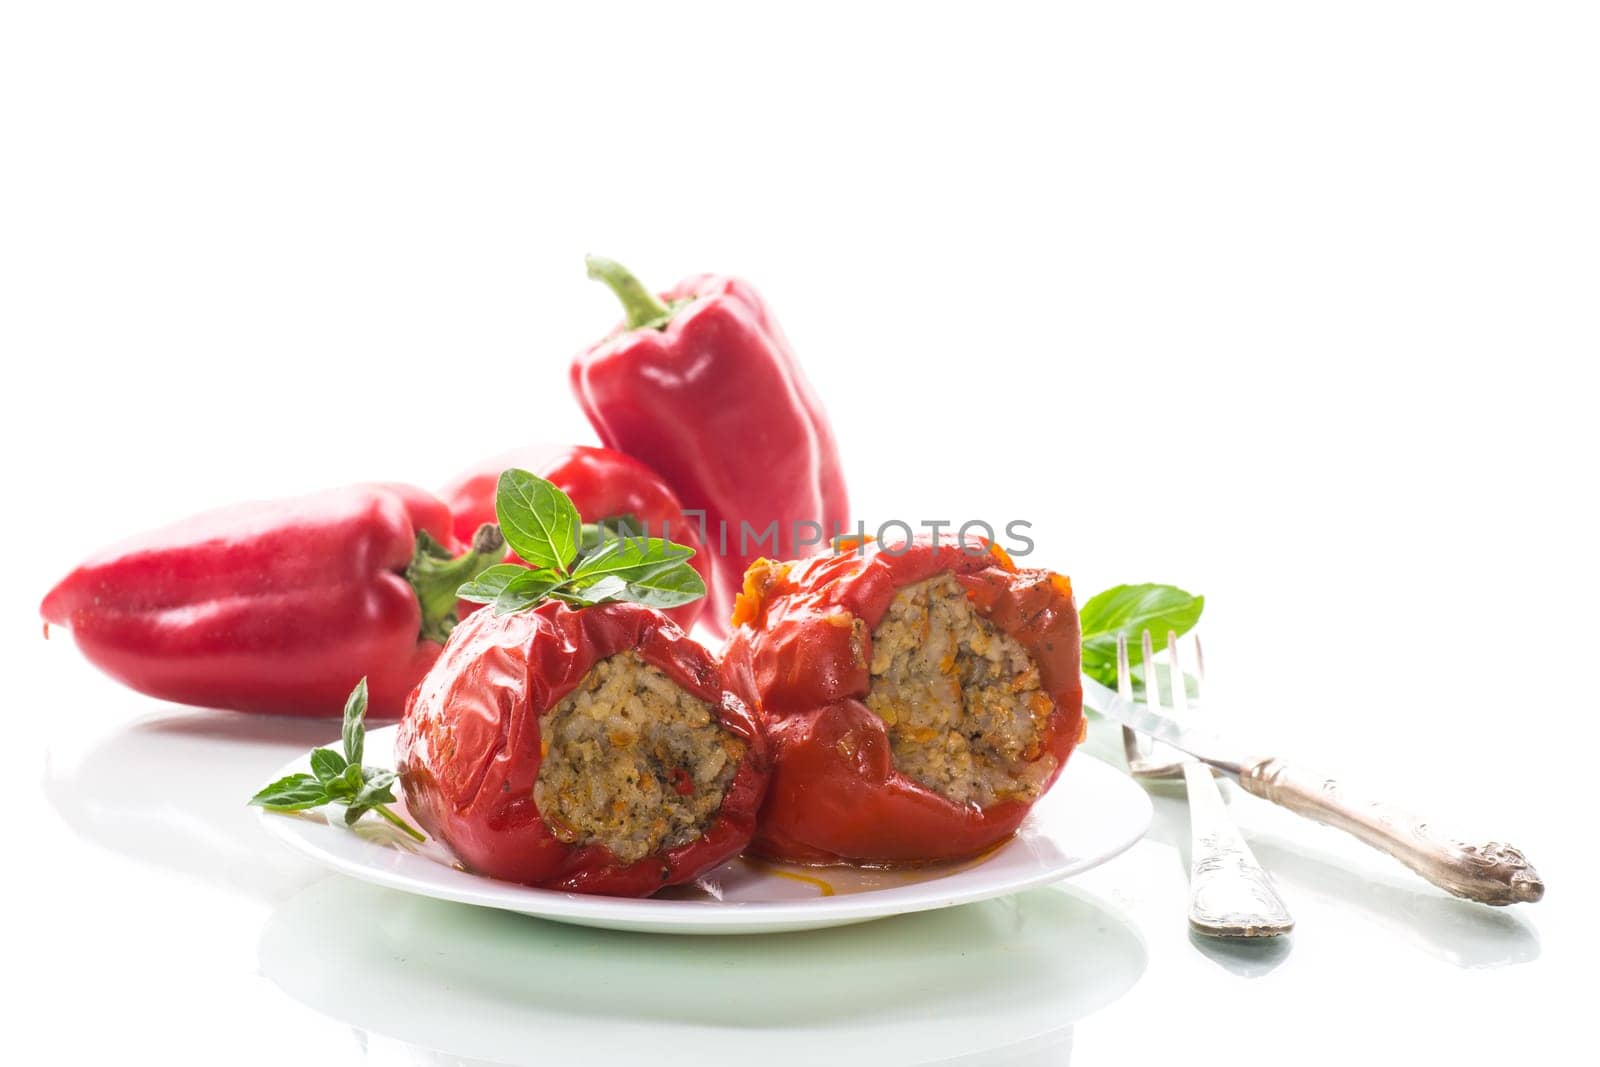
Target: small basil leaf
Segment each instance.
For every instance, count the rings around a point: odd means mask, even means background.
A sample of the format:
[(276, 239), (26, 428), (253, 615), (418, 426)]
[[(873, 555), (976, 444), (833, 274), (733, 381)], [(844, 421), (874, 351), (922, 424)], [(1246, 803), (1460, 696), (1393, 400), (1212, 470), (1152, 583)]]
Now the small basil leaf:
[(513, 613), (536, 605), (565, 583), (566, 579), (548, 570), (530, 570), (522, 567), (520, 574), (509, 581), (492, 602), (492, 612), (498, 616)]
[(327, 803), (330, 799), (325, 785), (310, 774), (298, 773), (282, 778), (268, 785), (255, 794), (248, 803), (276, 811), (294, 811), (303, 810)]
[(572, 598), (587, 604), (597, 604), (624, 596), (627, 591), (627, 583), (623, 578), (616, 575), (605, 575), (589, 581), (576, 580), (572, 583), (570, 593)]
[(580, 608), (592, 606), (600, 602), (590, 598), (588, 594), (563, 587), (551, 590), (547, 595), (548, 599), (556, 600), (574, 608)]
[(347, 699), (343, 715), (342, 738), (345, 759), (348, 764), (359, 765), (363, 757), (364, 743), (364, 719), (368, 704), (368, 691), (367, 680), (364, 676), (354, 688)]
[(394, 803), (396, 798), (392, 790), (392, 785), (396, 777), (394, 772), (385, 769), (367, 768), (367, 772), (370, 776), (346, 807), (345, 818), (346, 825), (353, 825), (366, 812), (384, 804)]
[(348, 800), (356, 796), (362, 787), (363, 783), (362, 768), (356, 764), (348, 764), (340, 775), (336, 778), (324, 783), (328, 793), (333, 799)]
[(456, 594), (459, 599), (482, 604), (493, 603), (508, 584), (519, 576), (529, 572), (529, 568), (514, 564), (498, 564), (488, 568), (475, 577), (459, 587)]
[(497, 486), (496, 512), (500, 528), (507, 542), (519, 557), (534, 567), (549, 568), (564, 573), (576, 554), (581, 519), (575, 507), (565, 493), (551, 483), (527, 471), (510, 469), (502, 473)]
[(313, 773), (319, 781), (326, 783), (339, 777), (345, 770), (348, 761), (338, 753), (328, 748), (319, 748), (312, 751), (310, 758), (310, 763)]
[(393, 803), (397, 801), (393, 792), (392, 782), (379, 786), (374, 786), (370, 783), (361, 790), (355, 797), (355, 804), (371, 807), (381, 803)]

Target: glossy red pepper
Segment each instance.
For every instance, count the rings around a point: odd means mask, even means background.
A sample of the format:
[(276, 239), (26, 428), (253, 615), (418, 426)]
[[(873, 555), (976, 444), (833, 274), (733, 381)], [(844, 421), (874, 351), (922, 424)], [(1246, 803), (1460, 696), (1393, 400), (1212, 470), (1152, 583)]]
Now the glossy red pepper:
[(708, 275), (691, 276), (657, 298), (621, 266), (606, 260), (590, 259), (590, 275), (607, 283), (624, 303), (627, 324), (575, 358), (571, 377), (577, 397), (604, 444), (640, 460), (663, 477), (686, 507), (704, 512), (706, 541), (717, 561), (705, 624), (723, 635), (747, 564), (763, 555), (787, 559), (807, 554), (847, 529), (848, 495), (834, 437), (821, 406), (775, 320), (750, 284), (734, 278)]
[(984, 806), (956, 804), (897, 771), (885, 725), (863, 702), (869, 690), (872, 635), (898, 590), (946, 571), (953, 575), (981, 616), (1022, 645), (1039, 669), (1041, 689), (1054, 704), (1040, 729), (1037, 760), (1048, 760), (1041, 782), (1046, 790), (1059, 775), (1083, 730), (1078, 621), (1067, 579), (1043, 570), (1018, 570), (997, 547), (976, 556), (952, 539), (919, 539), (906, 546), (867, 545), (864, 550), (792, 563), (759, 562), (749, 570), (734, 618), (736, 629), (725, 654), (724, 671), (729, 689), (759, 711), (772, 747), (774, 773), (752, 848), (763, 855), (805, 863), (849, 861), (898, 864), (969, 857), (997, 844), (1013, 833), (1033, 804), (1018, 797)]
[[(470, 869), (494, 877), (558, 890), (638, 897), (689, 880), (740, 853), (750, 838), (769, 772), (765, 741), (752, 714), (723, 688), (718, 661), (659, 612), (632, 603), (611, 603), (579, 609), (549, 602), (529, 612), (500, 616), (480, 611), (459, 626), (436, 665), (418, 687), (400, 729), (397, 748), (398, 767), (409, 811), (425, 830), (444, 841)], [(727, 788), (720, 808), (701, 838), (625, 865), (601, 844), (573, 845), (556, 838), (535, 804), (534, 791), (543, 757), (541, 718), (576, 687), (599, 660), (628, 649), (714, 709), (721, 725), (745, 743), (745, 754)]]
[(496, 530), (484, 531), (475, 548), (457, 558), (451, 517), (446, 504), (417, 487), (368, 483), (296, 498), (244, 504), (209, 512), (111, 547), (82, 564), (51, 590), (40, 607), (46, 623), (71, 630), (82, 654), (103, 671), (135, 690), (178, 703), (284, 715), (337, 716), (354, 682), (367, 676), (373, 717), (398, 717), (410, 691), (437, 657), (457, 611), (455, 591), (461, 583), (501, 558), (503, 542)]
[[(500, 473), (510, 467), (526, 470), (546, 478), (569, 496), (586, 525), (626, 515), (637, 519), (650, 537), (661, 537), (696, 550), (690, 562), (710, 588), (713, 581), (713, 561), (699, 538), (699, 524), (684, 517), (680, 502), (660, 476), (632, 457), (608, 449), (586, 446), (545, 444), (514, 450), (484, 461), (455, 477), (440, 493), (454, 516), (456, 536), (467, 540), (481, 524), (496, 522), (495, 493)], [(702, 598), (665, 613), (687, 631), (698, 621), (708, 602)], [(519, 563), (514, 553), (508, 551), (507, 558)]]

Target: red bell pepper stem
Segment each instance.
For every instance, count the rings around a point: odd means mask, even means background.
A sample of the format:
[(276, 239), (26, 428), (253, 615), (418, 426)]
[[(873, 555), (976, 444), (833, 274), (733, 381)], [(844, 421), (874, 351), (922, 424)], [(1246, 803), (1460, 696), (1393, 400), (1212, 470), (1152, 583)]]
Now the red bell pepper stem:
[(404, 575), (415, 590), (422, 613), (421, 639), (444, 642), (457, 620), (457, 589), (490, 566), (502, 561), (505, 543), (503, 536), (496, 524), (486, 523), (478, 528), (467, 553), (453, 557), (426, 532), (418, 533), (416, 552)]
[(671, 319), (674, 309), (656, 296), (627, 269), (615, 261), (590, 255), (585, 258), (588, 277), (603, 282), (613, 291), (623, 305), (628, 329), (664, 328)]

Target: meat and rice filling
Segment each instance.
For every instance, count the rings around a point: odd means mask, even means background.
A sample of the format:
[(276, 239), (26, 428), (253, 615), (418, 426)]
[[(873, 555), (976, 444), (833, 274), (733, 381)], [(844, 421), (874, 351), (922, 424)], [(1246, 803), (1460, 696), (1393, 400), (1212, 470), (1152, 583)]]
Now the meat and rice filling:
[(1036, 798), (1048, 770), (1038, 757), (1041, 728), (1055, 707), (1041, 687), (1038, 669), (1019, 643), (997, 629), (975, 609), (956, 580), (947, 573), (900, 590), (872, 636), (871, 686), (865, 703), (886, 724), (897, 770), (952, 801), (986, 806), (1000, 798)]
[(548, 712), (541, 725), (544, 756), (535, 786), (535, 801), (552, 833), (571, 844), (602, 843), (625, 864), (699, 838), (716, 814), (744, 752), (744, 743), (719, 725), (713, 709), (675, 684), (666, 674), (631, 652), (618, 653), (596, 664), (575, 690)]

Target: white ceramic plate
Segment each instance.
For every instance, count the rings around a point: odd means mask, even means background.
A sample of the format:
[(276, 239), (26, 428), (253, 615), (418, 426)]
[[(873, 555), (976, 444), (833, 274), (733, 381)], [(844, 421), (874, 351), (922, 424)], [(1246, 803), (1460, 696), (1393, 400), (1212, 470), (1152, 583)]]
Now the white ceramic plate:
[[(687, 886), (675, 887), (644, 901), (540, 890), (463, 871), (447, 848), (434, 840), (420, 846), (370, 814), (352, 830), (318, 812), (290, 815), (261, 811), (262, 822), (273, 834), (314, 860), (352, 877), (417, 895), (506, 910), (571, 924), (648, 932), (694, 934), (765, 933), (829, 927), (994, 898), (1075, 875), (1115, 857), (1145, 834), (1153, 810), (1144, 790), (1120, 772), (1080, 751), (1073, 756), (1060, 780), (1030, 814), (1012, 841), (979, 859), (912, 870), (868, 870), (800, 867), (736, 858)], [(372, 765), (392, 766), (395, 726), (369, 732), (365, 750)], [(281, 775), (310, 769), (304, 757), (283, 768)]]

